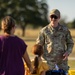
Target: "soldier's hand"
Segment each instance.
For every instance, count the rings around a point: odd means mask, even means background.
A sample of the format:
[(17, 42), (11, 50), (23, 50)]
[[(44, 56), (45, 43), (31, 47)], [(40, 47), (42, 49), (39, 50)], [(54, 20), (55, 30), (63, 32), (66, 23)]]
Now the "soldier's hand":
[(65, 52), (63, 55), (64, 58), (62, 59), (65, 60), (67, 59), (69, 55), (68, 56), (68, 52)]

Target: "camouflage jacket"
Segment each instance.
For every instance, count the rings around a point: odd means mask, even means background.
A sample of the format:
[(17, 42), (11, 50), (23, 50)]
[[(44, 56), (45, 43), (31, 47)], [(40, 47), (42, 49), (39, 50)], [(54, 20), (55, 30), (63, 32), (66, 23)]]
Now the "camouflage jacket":
[(72, 37), (68, 28), (66, 27), (68, 26), (62, 25), (59, 24), (57, 28), (55, 30), (52, 26), (48, 25), (41, 29), (41, 30), (38, 37), (36, 42), (37, 44), (41, 44), (43, 46), (44, 50), (44, 54), (43, 55), (44, 59), (48, 60), (52, 60), (53, 61), (54, 60), (59, 61), (57, 60), (62, 60), (63, 56), (63, 54), (67, 51), (69, 55), (72, 51), (73, 45), (74, 45)]

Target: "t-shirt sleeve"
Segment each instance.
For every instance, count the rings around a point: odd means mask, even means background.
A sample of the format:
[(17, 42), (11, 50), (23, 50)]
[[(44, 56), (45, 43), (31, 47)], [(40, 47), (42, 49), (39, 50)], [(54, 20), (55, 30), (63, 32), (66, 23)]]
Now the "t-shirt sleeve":
[(27, 48), (27, 46), (25, 42), (23, 40), (21, 43), (22, 47), (21, 45), (21, 50), (22, 56), (23, 56)]

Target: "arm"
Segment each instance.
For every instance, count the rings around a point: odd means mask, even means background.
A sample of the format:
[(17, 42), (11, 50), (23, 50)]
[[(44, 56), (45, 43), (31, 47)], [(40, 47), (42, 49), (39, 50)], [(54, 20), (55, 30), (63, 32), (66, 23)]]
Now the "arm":
[(31, 64), (31, 62), (28, 55), (27, 51), (26, 50), (23, 56), (24, 60), (25, 60), (26, 64), (28, 67), (31, 73), (33, 70)]
[(37, 44), (43, 45), (45, 41), (43, 31), (42, 29), (39, 33), (38, 37), (36, 41), (36, 45)]
[(63, 57), (64, 55), (64, 59), (63, 59), (64, 61), (67, 57), (68, 59), (68, 57), (72, 51), (73, 49), (73, 45), (74, 45), (72, 37), (69, 30), (68, 31), (66, 37), (66, 42), (67, 50), (64, 54)]
[(29, 71), (27, 70), (25, 70), (25, 75), (28, 75)]

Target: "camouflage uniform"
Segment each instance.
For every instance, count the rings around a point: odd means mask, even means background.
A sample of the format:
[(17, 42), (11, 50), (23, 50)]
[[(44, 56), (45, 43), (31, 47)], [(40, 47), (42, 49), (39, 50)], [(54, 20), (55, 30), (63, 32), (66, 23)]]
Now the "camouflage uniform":
[(54, 69), (55, 65), (55, 62), (59, 67), (60, 68), (61, 68), (65, 70), (66, 71), (68, 71), (69, 67), (68, 69), (68, 62), (67, 64), (68, 59), (67, 59), (63, 61), (63, 54), (67, 51), (69, 55), (72, 51), (73, 45), (74, 44), (69, 30), (68, 29), (65, 25), (60, 25), (59, 23), (58, 27), (55, 28), (55, 29), (50, 25), (48, 25), (43, 28), (42, 29), (40, 32), (38, 37), (36, 43), (39, 44), (43, 45), (44, 49), (43, 59), (44, 58), (46, 60), (50, 67), (50, 69)]

